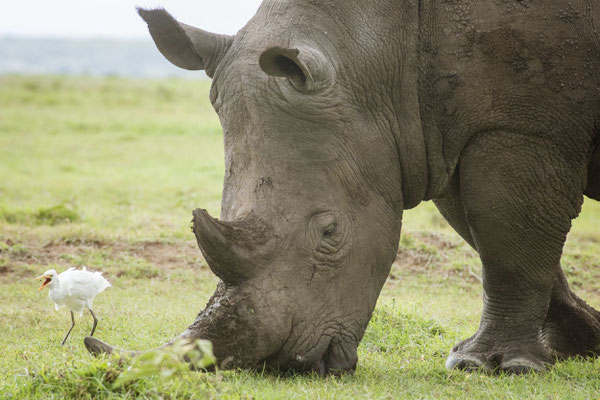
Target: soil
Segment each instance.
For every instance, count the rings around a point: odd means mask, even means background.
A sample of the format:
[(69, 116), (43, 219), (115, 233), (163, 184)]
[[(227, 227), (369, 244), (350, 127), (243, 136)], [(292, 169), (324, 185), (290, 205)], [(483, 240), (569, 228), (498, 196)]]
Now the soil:
[(117, 259), (124, 256), (131, 256), (143, 259), (164, 270), (171, 270), (177, 268), (197, 268), (206, 264), (203, 259), (202, 255), (195, 242), (176, 242), (172, 243), (156, 242), (142, 242), (125, 244), (116, 242), (79, 242), (75, 243), (51, 242), (41, 246), (31, 245), (20, 243), (16, 246), (9, 239), (6, 244), (13, 247), (6, 249), (0, 248), (0, 276), (7, 274), (28, 274), (28, 270), (21, 267), (29, 265), (45, 266), (51, 264), (65, 264), (65, 258), (69, 255), (80, 256), (95, 250), (103, 250), (107, 252), (109, 258)]
[[(116, 259), (123, 256), (133, 256), (147, 261), (162, 269), (169, 270), (177, 268), (196, 268), (201, 264), (205, 264), (201, 253), (194, 241), (182, 241), (169, 243), (161, 242), (145, 242), (129, 243), (93, 241), (67, 242), (53, 241), (43, 245), (27, 244), (21, 243), (15, 244), (10, 239), (5, 242), (10, 248), (6, 249), (0, 248), (0, 256), (4, 261), (0, 266), (0, 274), (19, 272), (20, 266), (33, 264), (39, 266), (65, 263), (65, 256), (70, 255), (80, 256), (95, 250), (103, 250), (109, 253), (109, 258)], [(435, 254), (419, 249), (399, 248), (394, 266), (405, 272), (425, 272), (434, 264), (438, 264), (448, 258), (445, 253), (452, 252), (457, 248), (457, 244), (445, 240), (434, 234), (420, 235), (416, 238), (419, 244), (424, 244), (436, 249)]]
[(424, 275), (430, 278), (445, 280), (452, 276), (473, 283), (481, 282), (480, 272), (471, 270), (465, 266), (452, 266), (452, 260), (478, 257), (474, 250), (465, 243), (446, 239), (444, 236), (433, 233), (418, 232), (410, 234), (412, 245), (408, 246), (400, 245), (390, 273), (388, 281), (393, 282), (407, 276)]

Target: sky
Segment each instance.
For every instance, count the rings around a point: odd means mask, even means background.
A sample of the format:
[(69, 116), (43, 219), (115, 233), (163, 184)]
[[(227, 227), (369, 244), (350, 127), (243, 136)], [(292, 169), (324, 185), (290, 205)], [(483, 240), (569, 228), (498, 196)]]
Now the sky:
[(146, 38), (148, 34), (146, 25), (135, 12), (135, 5), (152, 8), (162, 6), (180, 21), (213, 32), (227, 34), (235, 34), (254, 15), (262, 0), (84, 0), (9, 0), (4, 4), (0, 13), (0, 36), (52, 37), (67, 38)]

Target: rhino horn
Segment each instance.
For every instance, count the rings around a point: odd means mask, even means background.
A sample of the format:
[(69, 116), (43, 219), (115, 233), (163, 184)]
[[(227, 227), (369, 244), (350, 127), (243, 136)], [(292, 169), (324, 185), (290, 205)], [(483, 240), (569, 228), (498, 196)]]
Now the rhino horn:
[(212, 271), (226, 283), (235, 285), (256, 275), (259, 267), (255, 256), (259, 247), (265, 242), (264, 236), (250, 227), (248, 221), (235, 222), (231, 223), (220, 221), (210, 216), (205, 209), (196, 209), (193, 213), (193, 230), (200, 248)]
[(84, 343), (86, 348), (92, 355), (97, 356), (103, 354), (108, 354), (117, 353), (123, 356), (136, 356), (142, 353), (138, 351), (132, 351), (119, 349), (94, 337), (90, 336), (86, 336), (84, 339)]

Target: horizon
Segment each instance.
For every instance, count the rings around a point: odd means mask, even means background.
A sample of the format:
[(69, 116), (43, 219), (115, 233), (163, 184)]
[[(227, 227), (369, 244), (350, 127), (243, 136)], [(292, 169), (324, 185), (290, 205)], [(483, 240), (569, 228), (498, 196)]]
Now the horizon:
[(11, 36), (7, 37), (0, 36), (0, 75), (10, 74), (29, 75), (75, 75), (98, 76), (114, 76), (148, 78), (173, 77), (199, 78), (203, 79), (206, 75), (201, 71), (189, 71), (176, 67), (162, 56), (151, 39), (125, 38), (60, 38), (44, 37), (40, 38)]
[(4, 9), (0, 16), (0, 37), (9, 37), (44, 39), (105, 39), (138, 40), (149, 39), (147, 27), (135, 10), (136, 6), (147, 8), (164, 8), (180, 21), (215, 33), (234, 34), (246, 24), (259, 7), (261, 0), (221, 0), (217, 2), (200, 1), (194, 2), (179, 0), (147, 1), (143, 3), (138, 0), (91, 0), (84, 2), (73, 0), (56, 0), (51, 3), (36, 4), (34, 13), (28, 2), (16, 3)]

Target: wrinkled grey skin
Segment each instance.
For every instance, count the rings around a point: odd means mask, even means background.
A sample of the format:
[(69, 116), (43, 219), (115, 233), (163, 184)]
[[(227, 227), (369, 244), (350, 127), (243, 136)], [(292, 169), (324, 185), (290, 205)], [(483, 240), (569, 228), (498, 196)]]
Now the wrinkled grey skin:
[[(265, 0), (254, 18), (234, 37), (211, 34), (177, 22), (163, 10), (140, 10), (160, 51), (173, 63), (187, 69), (204, 69), (213, 80), (211, 100), (224, 128), (226, 169), (220, 222), (201, 210), (194, 211), (194, 232), (211, 269), (222, 279), (211, 301), (182, 337), (211, 339), (221, 368), (277, 367), (281, 369), (313, 370), (326, 375), (355, 369), (357, 349), (397, 250), (403, 211), (424, 200), (433, 199), (445, 218), (479, 252), (483, 265), (484, 307), (479, 331), (453, 348), (446, 363), (448, 368), (479, 368), (520, 372), (544, 369), (558, 357), (595, 355), (600, 348), (600, 315), (570, 291), (560, 266), (561, 251), (572, 220), (578, 215), (584, 195), (600, 199), (600, 151), (597, 146), (600, 111), (599, 54), (600, 5), (594, 1), (334, 0)], [(85, 344), (94, 352), (114, 350), (108, 345), (88, 337)]]

